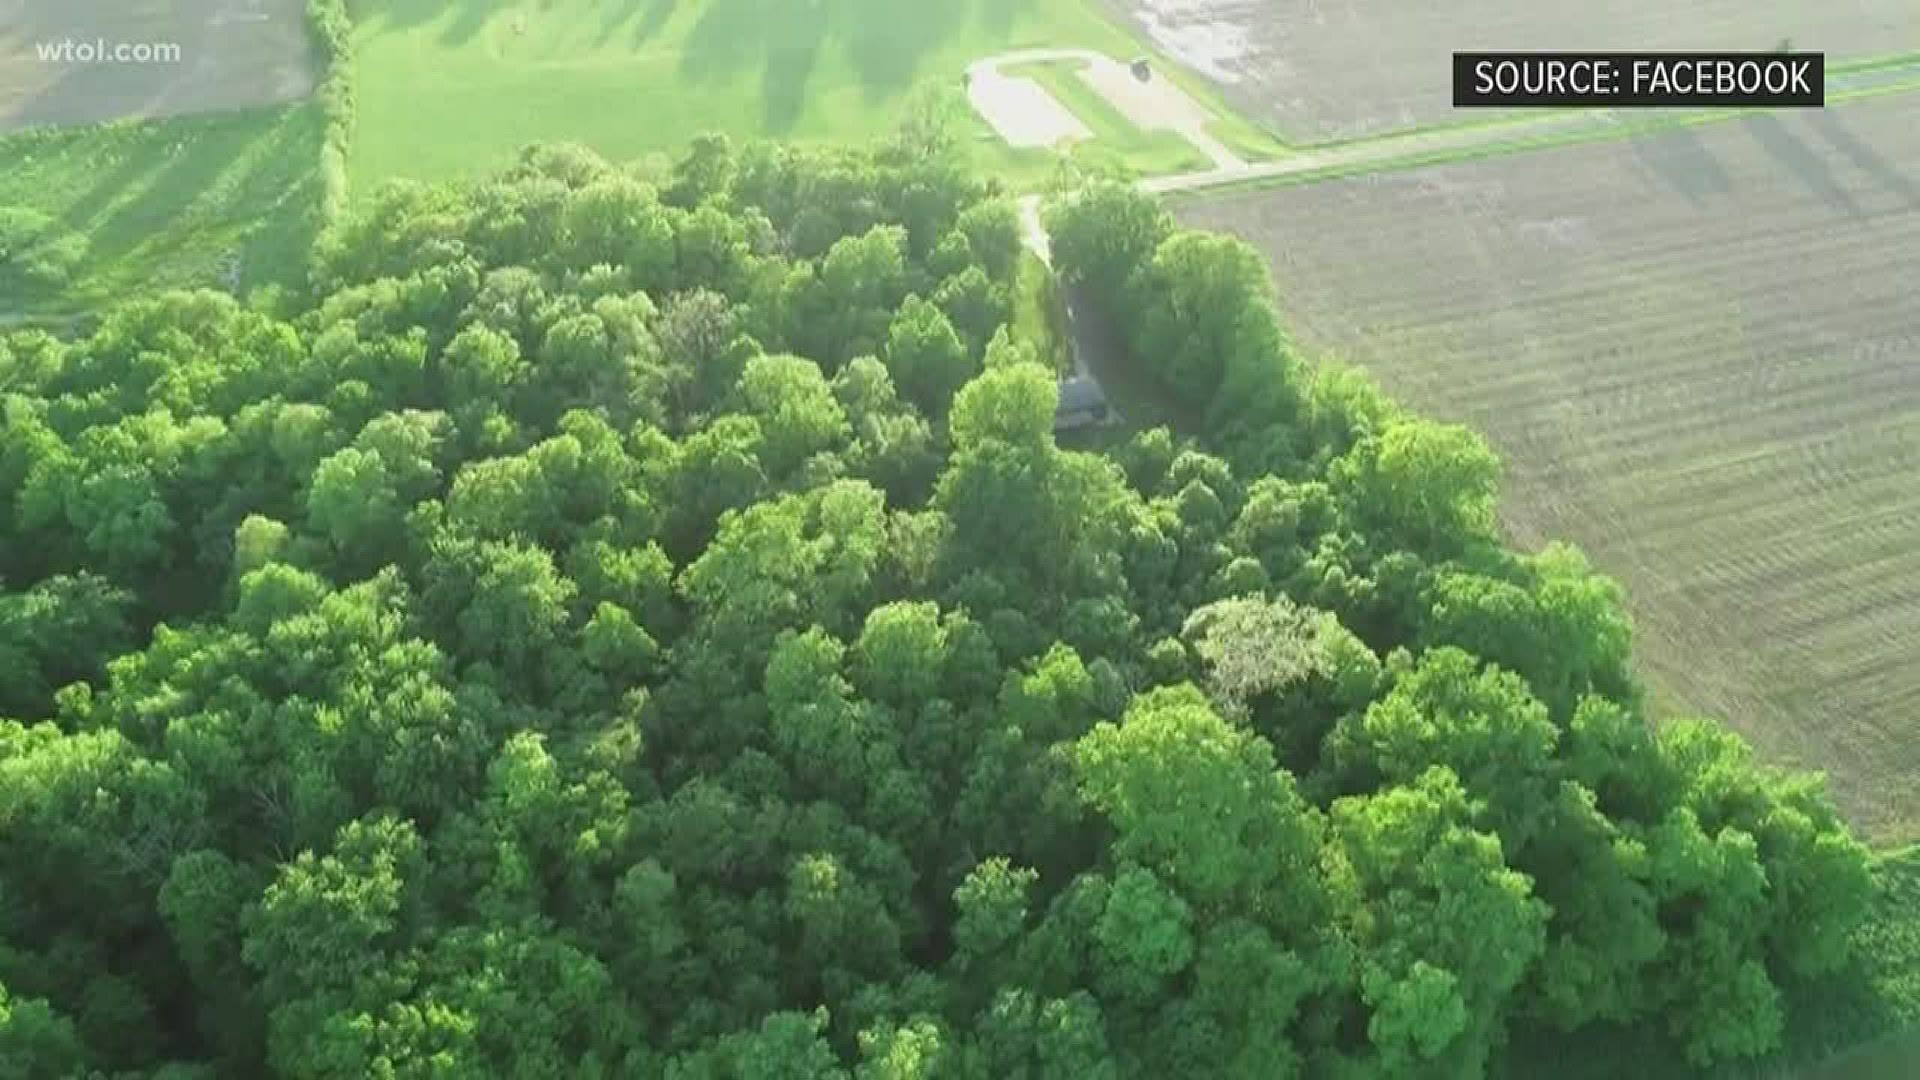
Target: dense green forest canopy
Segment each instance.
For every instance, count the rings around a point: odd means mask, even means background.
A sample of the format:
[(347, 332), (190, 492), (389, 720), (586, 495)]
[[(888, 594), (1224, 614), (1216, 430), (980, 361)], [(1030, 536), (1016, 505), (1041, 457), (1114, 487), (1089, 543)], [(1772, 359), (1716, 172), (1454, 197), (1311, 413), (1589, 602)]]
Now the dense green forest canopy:
[(1276, 316), (1263, 263), (1236, 240), (1177, 232), (1159, 205), (1098, 179), (1057, 198), (1048, 215), (1061, 273), (1104, 305), (1164, 392), (1207, 420), (1201, 442), (1152, 429), (1091, 451), (1055, 441), (1056, 375), (1005, 330), (1021, 248), (1017, 212), (937, 128), (916, 128), (867, 154), (702, 140), (651, 182), (572, 148), (535, 148), (502, 177), (466, 187), (390, 187), (322, 239), (307, 295), (172, 294), (126, 302), (77, 341), (20, 330), (0, 342), (0, 811), (0, 1076), (786, 1078), (1479, 1077), (1518, 1034), (1649, 1029), (1695, 1066), (1761, 1055), (1779, 1042), (1791, 988), (1840, 965), (1870, 889), (1866, 860), (1813, 779), (1762, 768), (1736, 736), (1705, 720), (1652, 727), (1628, 667), (1630, 631), (1616, 589), (1567, 547), (1516, 555), (1495, 533), (1498, 461), (1475, 434), (1403, 414), (1354, 372), (1300, 362)]

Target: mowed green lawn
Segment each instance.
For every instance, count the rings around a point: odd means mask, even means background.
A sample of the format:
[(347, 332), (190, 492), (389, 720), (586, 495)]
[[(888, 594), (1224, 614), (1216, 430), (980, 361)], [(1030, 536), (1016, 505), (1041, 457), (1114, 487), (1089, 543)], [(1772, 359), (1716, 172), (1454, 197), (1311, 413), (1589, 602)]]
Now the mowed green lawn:
[(0, 138), (0, 205), (35, 209), (84, 239), (87, 246), (69, 287), (56, 296), (0, 296), (0, 316), (45, 315), (87, 310), (143, 290), (212, 284), (236, 257), (243, 287), (297, 281), (319, 219), (318, 158), (322, 132), (317, 106), (307, 104), (181, 119), (68, 128), (40, 128)]
[(530, 141), (580, 141), (621, 162), (676, 151), (692, 136), (716, 129), (740, 138), (758, 136), (857, 143), (892, 130), (907, 94), (922, 80), (959, 81), (968, 62), (1002, 51), (1029, 46), (1081, 46), (1125, 56), (1142, 50), (1138, 42), (1104, 14), (1098, 0), (565, 0), (367, 0), (355, 5), (355, 46), (360, 112), (349, 172), (358, 191), (391, 177), (435, 179), (478, 175), (499, 167)]

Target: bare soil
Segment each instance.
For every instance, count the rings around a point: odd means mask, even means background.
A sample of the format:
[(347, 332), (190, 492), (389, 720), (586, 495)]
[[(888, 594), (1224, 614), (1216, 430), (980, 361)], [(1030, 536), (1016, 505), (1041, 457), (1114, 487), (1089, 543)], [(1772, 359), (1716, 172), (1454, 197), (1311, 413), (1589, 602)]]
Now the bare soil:
[[(161, 3), (120, 0), (0, 0), (0, 132), (35, 125), (90, 123), (129, 117), (152, 117), (225, 110), (300, 100), (313, 92), (317, 64), (301, 0), (173, 0)], [(178, 45), (180, 59), (173, 63), (63, 63), (42, 58), (38, 48), (70, 42), (80, 45)]]

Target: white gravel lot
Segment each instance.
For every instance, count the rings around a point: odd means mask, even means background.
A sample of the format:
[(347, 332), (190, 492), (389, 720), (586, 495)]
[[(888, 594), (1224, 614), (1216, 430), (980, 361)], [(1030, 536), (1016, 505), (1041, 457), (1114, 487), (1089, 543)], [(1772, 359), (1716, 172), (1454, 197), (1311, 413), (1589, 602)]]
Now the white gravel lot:
[(1092, 134), (1085, 124), (1035, 81), (1029, 78), (1003, 75), (994, 65), (976, 65), (971, 74), (968, 90), (972, 104), (1006, 142), (1015, 148), (1049, 148), (1062, 142), (1089, 138)]

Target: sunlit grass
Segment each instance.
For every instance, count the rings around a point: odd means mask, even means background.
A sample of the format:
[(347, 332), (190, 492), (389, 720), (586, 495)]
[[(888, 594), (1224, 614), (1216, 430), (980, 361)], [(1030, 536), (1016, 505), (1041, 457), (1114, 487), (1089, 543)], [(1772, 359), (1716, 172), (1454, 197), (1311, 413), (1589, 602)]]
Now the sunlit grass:
[[(1027, 47), (1081, 47), (1123, 58), (1149, 51), (1096, 0), (952, 0), (912, 4), (896, 0), (571, 0), (565, 5), (529, 0), (369, 0), (356, 6), (355, 50), (360, 116), (350, 169), (358, 191), (394, 176), (434, 179), (480, 175), (504, 164), (528, 142), (566, 140), (586, 143), (617, 162), (674, 153), (694, 135), (719, 130), (736, 137), (860, 143), (882, 136), (898, 123), (906, 97), (923, 82), (959, 86), (968, 63), (999, 53)], [(1034, 188), (1052, 167), (1049, 155), (985, 146), (981, 164), (1023, 187)], [(1224, 115), (1216, 131), (1237, 147), (1263, 139), (1249, 124)], [(1157, 144), (1163, 156), (1179, 143)]]
[(304, 105), (206, 117), (26, 131), (0, 139), (0, 206), (22, 206), (45, 213), (86, 241), (86, 252), (69, 287), (54, 296), (0, 298), (11, 313), (84, 310), (145, 289), (214, 284), (229, 266), (237, 266), (242, 287), (297, 281), (319, 219), (317, 159), (322, 129), (316, 107)]

